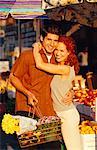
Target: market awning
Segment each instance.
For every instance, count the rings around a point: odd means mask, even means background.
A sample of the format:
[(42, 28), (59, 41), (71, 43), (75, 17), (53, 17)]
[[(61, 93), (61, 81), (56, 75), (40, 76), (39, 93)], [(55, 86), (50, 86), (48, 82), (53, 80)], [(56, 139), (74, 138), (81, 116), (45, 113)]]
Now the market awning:
[(42, 0), (42, 7), (46, 12), (49, 17), (55, 20), (64, 20), (64, 19), (68, 21), (77, 22), (83, 25), (89, 26), (92, 27), (97, 28), (97, 0)]
[(78, 22), (81, 24), (86, 25), (92, 27), (97, 27), (97, 0), (8, 0), (0, 0), (0, 19), (6, 19), (10, 13), (12, 17), (16, 19), (32, 19), (40, 16), (40, 18), (46, 18), (47, 16), (52, 19), (57, 20), (61, 20), (66, 19), (64, 20)]
[(41, 0), (0, 0), (0, 19), (6, 19), (8, 17), (9, 13), (10, 13), (13, 18), (18, 19), (32, 19), (38, 16), (44, 15), (45, 13), (45, 12), (41, 7)]

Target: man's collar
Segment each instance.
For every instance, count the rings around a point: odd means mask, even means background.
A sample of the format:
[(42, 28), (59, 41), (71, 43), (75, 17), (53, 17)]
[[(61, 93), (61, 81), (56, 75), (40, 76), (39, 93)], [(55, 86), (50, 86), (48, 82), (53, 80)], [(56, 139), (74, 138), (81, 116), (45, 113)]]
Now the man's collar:
[[(46, 54), (44, 55), (48, 56), (44, 50), (42, 48), (40, 51), (40, 54)], [(52, 52), (51, 57), (53, 54)]]
[[(52, 53), (51, 59), (51, 63), (56, 64), (54, 53)], [(43, 57), (44, 54), (46, 61), (47, 59), (47, 57), (43, 49), (42, 50), (41, 48), (40, 53)]]
[(40, 52), (40, 54), (45, 54), (44, 50), (42, 49), (38, 52)]

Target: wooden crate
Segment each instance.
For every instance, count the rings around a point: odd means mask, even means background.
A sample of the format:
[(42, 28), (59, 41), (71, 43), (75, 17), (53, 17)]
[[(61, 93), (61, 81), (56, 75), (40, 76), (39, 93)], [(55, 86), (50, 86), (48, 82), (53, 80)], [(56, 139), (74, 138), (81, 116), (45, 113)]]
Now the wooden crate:
[(61, 130), (61, 123), (60, 121), (56, 121), (58, 122), (48, 123), (44, 124), (39, 126), (38, 127), (36, 130), (23, 133), (24, 134), (18, 135), (18, 137), (19, 143), (21, 148), (25, 148), (36, 145), (45, 143), (53, 141), (61, 140), (62, 139)]

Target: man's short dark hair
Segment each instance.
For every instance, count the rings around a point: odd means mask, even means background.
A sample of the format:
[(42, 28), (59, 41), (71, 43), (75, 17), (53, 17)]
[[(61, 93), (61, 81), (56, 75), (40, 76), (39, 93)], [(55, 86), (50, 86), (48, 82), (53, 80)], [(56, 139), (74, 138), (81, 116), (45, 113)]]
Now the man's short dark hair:
[(60, 30), (58, 25), (56, 24), (52, 24), (48, 26), (47, 27), (42, 29), (41, 32), (42, 37), (45, 38), (45, 35), (46, 37), (48, 33), (57, 34), (55, 35), (60, 35)]

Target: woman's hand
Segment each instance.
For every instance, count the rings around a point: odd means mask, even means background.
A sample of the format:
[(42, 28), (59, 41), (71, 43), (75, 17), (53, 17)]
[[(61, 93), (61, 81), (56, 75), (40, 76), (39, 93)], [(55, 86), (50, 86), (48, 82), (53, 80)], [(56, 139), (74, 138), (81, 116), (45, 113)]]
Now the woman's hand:
[(73, 97), (73, 92), (71, 91), (70, 90), (62, 100), (62, 102), (66, 105), (70, 105), (72, 103)]
[(33, 52), (35, 53), (40, 51), (42, 47), (41, 43), (39, 42), (37, 42), (32, 45), (33, 47)]
[(34, 106), (35, 105), (39, 102), (38, 101), (33, 93), (29, 92), (27, 93), (28, 99), (28, 105)]
[(33, 47), (33, 53), (36, 65), (37, 68), (40, 69), (41, 69), (41, 66), (43, 62), (42, 58), (39, 51), (41, 50), (42, 46), (40, 42), (38, 42), (34, 44)]
[[(39, 63), (40, 62), (41, 64), (41, 59), (39, 51), (41, 50), (42, 46), (40, 42), (36, 42), (38, 43), (34, 43), (33, 46), (33, 53), (36, 64), (36, 67)], [(39, 61), (38, 59), (39, 57)]]

